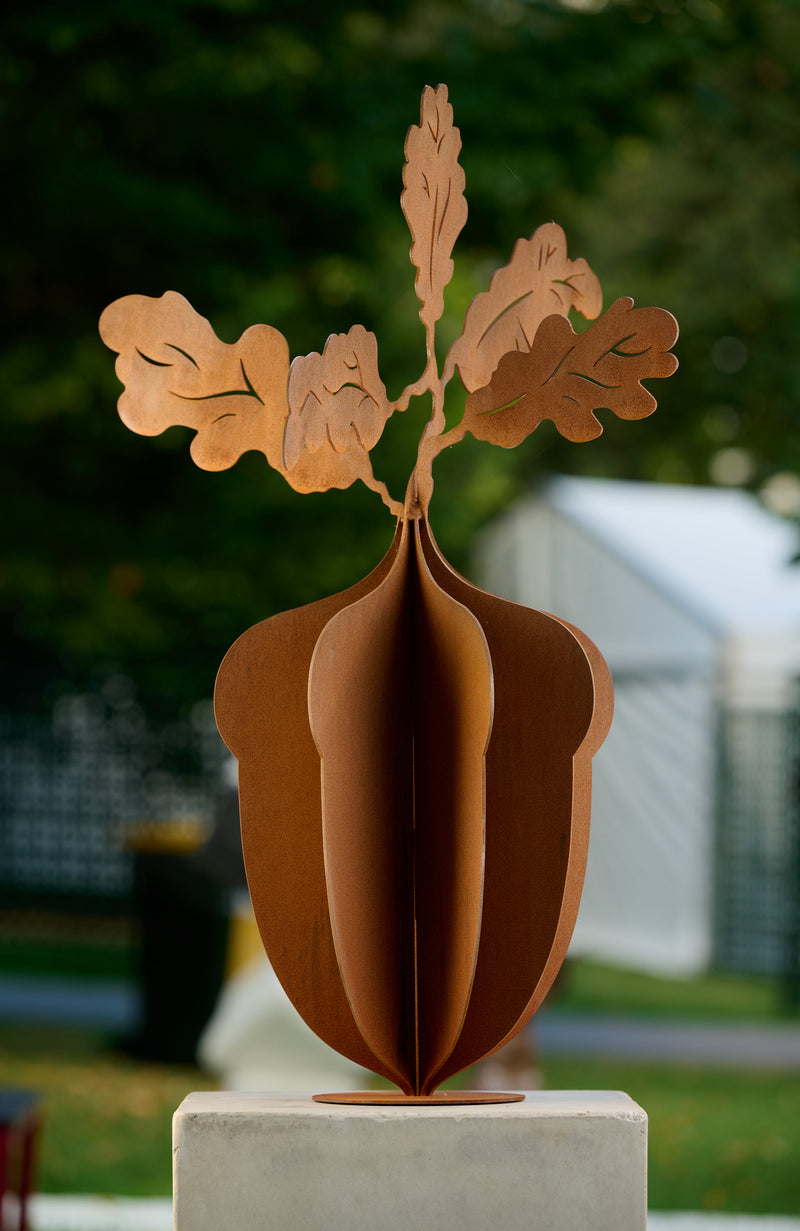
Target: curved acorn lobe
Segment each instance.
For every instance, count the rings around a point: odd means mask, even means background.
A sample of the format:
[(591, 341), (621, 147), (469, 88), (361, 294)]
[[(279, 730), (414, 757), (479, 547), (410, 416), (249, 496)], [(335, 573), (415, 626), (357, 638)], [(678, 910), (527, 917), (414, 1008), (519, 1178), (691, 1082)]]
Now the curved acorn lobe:
[(303, 607), (274, 616), (250, 628), (230, 648), (219, 669), (215, 690), (215, 712), (220, 734), (239, 764), (239, 795), (243, 851), (252, 904), (264, 946), (278, 978), (298, 1012), (322, 1040), (354, 1062), (395, 1081), (394, 1074), (384, 1068), (362, 1040), (345, 995), (331, 935), (321, 836), (320, 760), (310, 732), (307, 704), (308, 672), (316, 641), (332, 615), (379, 584), (390, 568), (399, 545), (399, 532), (385, 557), (371, 574), (349, 590)]
[(318, 640), (309, 677), (309, 707), (312, 729), (322, 761), (322, 809), (326, 875), (334, 941), (345, 988), (356, 1021), (375, 1054), (417, 1093), (426, 1093), (431, 1078), (451, 1052), (459, 1036), (469, 1001), (480, 933), (484, 838), (484, 756), (492, 721), (492, 671), (486, 640), (474, 616), (436, 584), (422, 555), (414, 523), (405, 522), (399, 554), (382, 585), (332, 618)]
[(474, 613), (484, 631), (492, 658), (495, 696), (493, 730), (486, 757), (486, 845), (481, 939), (469, 1008), (458, 1043), (433, 1080), (436, 1084), (498, 1049), (525, 1025), (542, 1001), (564, 959), (577, 916), (588, 848), (591, 793), (591, 759), (608, 732), (614, 706), (610, 673), (599, 651), (583, 633), (555, 617), (499, 598), (473, 586), (455, 572), (440, 553), (425, 522), (419, 531), (426, 560), (439, 585)]

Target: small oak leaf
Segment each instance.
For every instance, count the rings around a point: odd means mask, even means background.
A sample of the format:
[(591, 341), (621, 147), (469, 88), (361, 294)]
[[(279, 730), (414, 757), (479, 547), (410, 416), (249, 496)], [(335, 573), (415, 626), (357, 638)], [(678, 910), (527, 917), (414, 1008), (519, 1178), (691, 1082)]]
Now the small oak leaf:
[(602, 425), (592, 412), (604, 407), (625, 420), (646, 417), (656, 409), (656, 399), (640, 382), (644, 379), (669, 377), (679, 364), (670, 350), (678, 336), (677, 324), (669, 312), (658, 308), (635, 309), (631, 298), (623, 297), (584, 333), (577, 336), (565, 316), (551, 315), (541, 323), (529, 351), (512, 351), (502, 357), (488, 384), (468, 396), (463, 424), (476, 438), (508, 448), (515, 447), (545, 419), (551, 419), (562, 436), (574, 442), (588, 441), (602, 434)]
[(357, 324), (348, 333), (329, 336), (321, 355), (318, 351), (295, 359), (291, 366), (288, 385), (289, 417), (286, 423), (283, 445), (283, 465), (288, 473), (295, 469), (304, 453), (318, 453), (325, 445), (325, 467), (331, 463), (330, 453), (343, 456), (359, 450), (367, 454), (380, 438), (386, 422), (394, 410), (394, 404), (389, 402), (378, 371), (376, 336)]
[(250, 327), (234, 345), (221, 342), (206, 319), (196, 313), (186, 299), (173, 291), (156, 298), (130, 294), (107, 307), (100, 318), (100, 335), (107, 346), (118, 353), (116, 372), (126, 389), (118, 401), (119, 415), (128, 428), (142, 435), (158, 435), (170, 426), (183, 425), (196, 431), (190, 450), (194, 463), (206, 470), (226, 470), (247, 450), (262, 451), (272, 466), (280, 465), (283, 426), (288, 413), (286, 398), (289, 358), (287, 342), (277, 330), (263, 324)]
[(568, 258), (566, 237), (561, 227), (553, 222), (538, 228), (529, 240), (518, 239), (509, 263), (493, 274), (487, 291), (476, 296), (468, 308), (462, 333), (454, 343), (447, 358), (446, 371), (448, 375), (457, 367), (464, 387), (471, 392), (487, 383), (502, 356), (512, 350), (529, 351), (539, 325), (551, 313), (566, 316), (573, 307), (588, 319), (596, 318), (602, 307), (602, 293), (599, 281), (585, 260)]
[(440, 85), (435, 89), (427, 86), (422, 94), (420, 124), (409, 129), (405, 145), (406, 162), (404, 166), (401, 205), (412, 235), (411, 261), (417, 268), (415, 291), (422, 305), (419, 314), (426, 327), (432, 326), (442, 315), (444, 309), (443, 290), (453, 276), (454, 265), (451, 256), (455, 240), (466, 222), (467, 206), (464, 194), (465, 178), (457, 159), (461, 146), (460, 132), (453, 124), (453, 110), (448, 101), (447, 86)]

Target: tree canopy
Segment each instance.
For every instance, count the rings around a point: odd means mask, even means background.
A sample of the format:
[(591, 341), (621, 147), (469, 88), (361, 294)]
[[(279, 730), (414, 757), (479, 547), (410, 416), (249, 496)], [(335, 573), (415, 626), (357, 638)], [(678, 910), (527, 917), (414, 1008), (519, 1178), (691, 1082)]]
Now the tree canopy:
[[(800, 118), (788, 87), (800, 72), (800, 8), (788, 0), (625, 0), (577, 4), (544, 0), (390, 0), (377, 11), (335, 0), (289, 7), (260, 0), (41, 1), (8, 11), (0, 26), (6, 224), (0, 237), (7, 286), (0, 358), (4, 392), (3, 486), (7, 531), (0, 596), (7, 645), (6, 704), (39, 709), (62, 681), (81, 687), (117, 671), (133, 676), (149, 709), (168, 715), (210, 693), (215, 667), (230, 642), (253, 621), (353, 583), (381, 557), (394, 529), (384, 507), (365, 487), (301, 497), (252, 452), (222, 475), (196, 471), (187, 456), (188, 432), (175, 428), (152, 440), (131, 435), (116, 417), (113, 359), (97, 337), (96, 321), (105, 305), (124, 294), (180, 290), (228, 342), (258, 321), (284, 332), (294, 355), (321, 349), (328, 334), (361, 322), (378, 336), (382, 376), (392, 396), (424, 367), (424, 344), (400, 198), (403, 141), (426, 83), (447, 82), (462, 138), (470, 217), (458, 242), (441, 331), (455, 338), (468, 303), (521, 237), (553, 217), (566, 229), (571, 255), (586, 257), (604, 285), (606, 305), (622, 294), (670, 309), (681, 323), (678, 376), (655, 387), (660, 407), (654, 418), (622, 425), (606, 414), (604, 436), (586, 445), (568, 444), (545, 424), (514, 453), (469, 440), (437, 461), (432, 523), (446, 552), (461, 566), (474, 528), (544, 469), (671, 481), (761, 483), (800, 466), (792, 425), (800, 387), (796, 348), (800, 301)], [(402, 493), (428, 407), (420, 404), (392, 423), (373, 455), (376, 473)]]

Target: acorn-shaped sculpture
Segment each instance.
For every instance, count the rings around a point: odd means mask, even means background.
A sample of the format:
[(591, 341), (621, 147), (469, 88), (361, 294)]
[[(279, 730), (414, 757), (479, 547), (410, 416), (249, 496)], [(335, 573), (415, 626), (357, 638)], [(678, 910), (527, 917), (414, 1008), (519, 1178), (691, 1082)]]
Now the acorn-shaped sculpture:
[[(400, 1092), (319, 1095), (333, 1101), (491, 1101), (522, 1096), (436, 1091), (442, 1081), (508, 1042), (537, 1009), (563, 961), (577, 914), (588, 846), (592, 757), (608, 731), (612, 707), (611, 679), (600, 653), (583, 633), (558, 618), (493, 597), (460, 577), (440, 554), (428, 524), (434, 458), (466, 434), (512, 448), (547, 418), (571, 441), (589, 441), (603, 430), (593, 411), (603, 407), (626, 419), (645, 417), (656, 401), (640, 381), (672, 374), (677, 326), (668, 312), (619, 299), (602, 317), (600, 285), (584, 260), (569, 260), (563, 231), (551, 222), (517, 243), (509, 263), (472, 302), (440, 375), (434, 345), (454, 243), (467, 217), (459, 139), (444, 85), (423, 92), (420, 123), (407, 133), (402, 208), (409, 224), (428, 355), (423, 375), (392, 404), (378, 373), (376, 337), (359, 326), (329, 338), (322, 352), (290, 360), (287, 343), (271, 326), (255, 326), (227, 346), (180, 295), (128, 296), (107, 308), (99, 324), (124, 386), (119, 414), (131, 429), (151, 436), (176, 423), (196, 429), (191, 455), (203, 469), (223, 470), (249, 449), (259, 449), (299, 492), (348, 486), (358, 478), (377, 491), (399, 520), (387, 556), (367, 578), (343, 593), (263, 621), (238, 638), (221, 665), (214, 699), (220, 733), (239, 763), (242, 838), (251, 899), (266, 951), (286, 992), (310, 1027), (331, 1047), (396, 1084)], [(403, 505), (373, 475), (369, 454), (389, 417), (423, 393), (434, 401)], [(456, 370), (468, 393), (462, 422), (445, 431), (444, 390)], [(567, 317), (573, 308), (595, 323), (576, 336)]]

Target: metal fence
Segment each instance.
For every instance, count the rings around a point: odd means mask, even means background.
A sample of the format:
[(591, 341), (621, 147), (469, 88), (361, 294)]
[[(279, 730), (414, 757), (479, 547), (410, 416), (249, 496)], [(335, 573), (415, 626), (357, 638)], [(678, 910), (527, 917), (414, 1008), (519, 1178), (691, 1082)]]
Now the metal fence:
[(721, 720), (720, 782), (715, 881), (717, 964), (730, 970), (776, 974), (790, 983), (798, 977), (798, 927), (800, 923), (800, 722), (796, 713), (733, 712), (724, 713)]
[(148, 723), (134, 698), (131, 682), (117, 676), (98, 694), (68, 695), (58, 701), (50, 718), (0, 713), (0, 891), (45, 893), (118, 899), (128, 895), (132, 876), (132, 857), (126, 842), (134, 823), (194, 818), (210, 822), (226, 751), (215, 729), (210, 701), (195, 705), (189, 720), (157, 729)]

